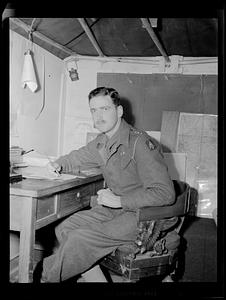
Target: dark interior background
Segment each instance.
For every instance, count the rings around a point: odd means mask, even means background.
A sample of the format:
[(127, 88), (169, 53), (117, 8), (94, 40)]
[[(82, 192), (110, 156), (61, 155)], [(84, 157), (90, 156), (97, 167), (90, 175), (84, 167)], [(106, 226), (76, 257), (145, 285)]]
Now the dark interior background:
[(136, 127), (145, 130), (161, 131), (162, 112), (167, 110), (192, 113), (209, 114), (217, 114), (217, 75), (186, 75), (164, 74), (138, 74), (106, 73), (98, 73), (97, 80), (97, 86), (103, 86), (115, 88), (120, 94), (123, 100), (124, 114), (125, 119)]

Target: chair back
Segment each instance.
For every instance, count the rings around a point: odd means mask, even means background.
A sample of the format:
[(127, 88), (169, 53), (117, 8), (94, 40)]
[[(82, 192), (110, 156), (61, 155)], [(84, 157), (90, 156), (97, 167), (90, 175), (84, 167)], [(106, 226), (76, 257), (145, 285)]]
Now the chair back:
[(189, 210), (190, 200), (190, 185), (185, 182), (177, 180), (173, 180), (174, 187), (175, 191), (175, 202), (171, 205), (166, 206), (144, 207), (138, 209), (137, 212), (137, 220), (138, 222), (143, 221), (155, 220), (160, 219), (183, 216), (187, 214)]

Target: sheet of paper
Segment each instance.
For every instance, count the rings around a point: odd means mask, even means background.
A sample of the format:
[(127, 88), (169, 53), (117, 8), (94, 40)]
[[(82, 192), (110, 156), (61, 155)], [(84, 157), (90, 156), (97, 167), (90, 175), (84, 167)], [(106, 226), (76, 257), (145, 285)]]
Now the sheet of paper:
[(45, 167), (30, 166), (25, 169), (23, 169), (22, 172), (22, 176), (25, 178), (41, 179), (56, 180), (67, 180), (77, 178), (79, 178), (80, 177), (75, 175), (69, 174), (61, 174), (60, 176), (56, 176), (48, 172), (47, 168)]

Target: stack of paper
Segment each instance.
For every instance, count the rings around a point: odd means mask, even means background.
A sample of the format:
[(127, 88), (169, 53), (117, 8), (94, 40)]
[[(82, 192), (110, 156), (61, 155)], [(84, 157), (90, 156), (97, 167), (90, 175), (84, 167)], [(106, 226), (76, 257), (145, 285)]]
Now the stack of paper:
[(30, 166), (25, 169), (22, 170), (22, 176), (25, 178), (39, 179), (58, 180), (67, 180), (77, 178), (79, 178), (79, 176), (68, 174), (60, 174), (60, 176), (54, 174), (49, 172), (47, 168), (45, 167)]
[(10, 149), (10, 162), (13, 163), (21, 163), (23, 159), (22, 154), (21, 156), (22, 152), (22, 148), (21, 148), (18, 146), (12, 146)]

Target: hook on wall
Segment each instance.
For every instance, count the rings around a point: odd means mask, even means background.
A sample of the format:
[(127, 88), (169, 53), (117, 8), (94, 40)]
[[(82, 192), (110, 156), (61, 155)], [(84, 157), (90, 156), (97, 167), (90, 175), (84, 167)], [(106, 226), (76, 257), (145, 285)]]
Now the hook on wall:
[(31, 52), (32, 47), (33, 43), (33, 32), (36, 30), (32, 27), (34, 26), (34, 21), (35, 23), (36, 18), (33, 18), (32, 22), (30, 26), (30, 30), (29, 28), (28, 32), (29, 48), (24, 54), (27, 55), (25, 54), (30, 54)]

